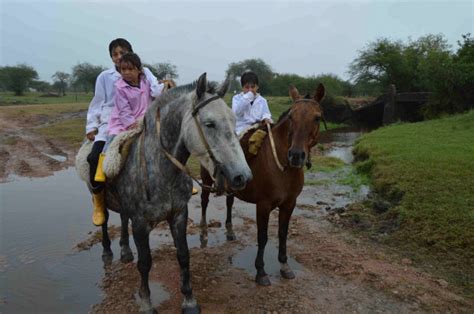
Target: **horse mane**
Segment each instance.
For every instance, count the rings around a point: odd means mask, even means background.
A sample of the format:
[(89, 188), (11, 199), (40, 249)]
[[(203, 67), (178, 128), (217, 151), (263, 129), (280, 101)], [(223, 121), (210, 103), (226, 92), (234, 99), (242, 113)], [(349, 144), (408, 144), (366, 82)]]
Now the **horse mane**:
[[(156, 99), (152, 105), (159, 108), (163, 107), (169, 103), (185, 94), (189, 93), (196, 89), (197, 81), (184, 85), (181, 85), (170, 89), (162, 94)], [(208, 82), (206, 92), (213, 94), (216, 92), (217, 87), (217, 83), (213, 82)]]
[(288, 114), (291, 109), (291, 107), (289, 108), (281, 114), (279, 118), (278, 119), (276, 124), (277, 124), (286, 117), (288, 116)]

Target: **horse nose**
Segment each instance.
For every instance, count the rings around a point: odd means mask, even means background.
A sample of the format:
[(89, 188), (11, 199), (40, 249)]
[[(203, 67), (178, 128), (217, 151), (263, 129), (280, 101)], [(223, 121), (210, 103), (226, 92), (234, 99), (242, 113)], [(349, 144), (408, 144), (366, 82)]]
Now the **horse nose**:
[(289, 150), (288, 154), (288, 158), (290, 162), (290, 166), (297, 167), (302, 167), (304, 162), (306, 158), (306, 152), (305, 154), (304, 150)]
[(245, 185), (246, 183), (246, 181), (243, 175), (238, 175), (234, 177), (232, 181), (234, 187), (239, 188)]

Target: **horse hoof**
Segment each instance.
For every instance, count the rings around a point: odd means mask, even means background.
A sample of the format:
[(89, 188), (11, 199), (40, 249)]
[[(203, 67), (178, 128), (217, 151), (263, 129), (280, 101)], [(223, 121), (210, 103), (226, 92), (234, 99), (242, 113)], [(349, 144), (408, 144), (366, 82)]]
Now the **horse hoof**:
[(202, 248), (206, 248), (208, 243), (208, 238), (207, 233), (205, 234), (200, 234), (200, 245), (201, 243), (200, 247)]
[(131, 252), (126, 252), (128, 253), (121, 254), (121, 259), (120, 257), (121, 262), (125, 264), (128, 263), (133, 262), (134, 258), (133, 253)]
[(294, 279), (295, 277), (295, 275), (293, 271), (289, 270), (280, 270), (280, 273), (283, 278), (288, 279)]
[(182, 313), (185, 314), (197, 314), (201, 313), (200, 307), (201, 306), (197, 305), (193, 307), (190, 307), (182, 308)]
[(235, 241), (236, 239), (236, 237), (234, 233), (227, 233), (226, 235), (227, 241)]
[(110, 265), (112, 263), (113, 259), (113, 252), (111, 251), (105, 251), (107, 252), (103, 252), (102, 256), (102, 260), (105, 265)]
[(258, 285), (263, 286), (270, 286), (271, 284), (271, 282), (268, 276), (269, 275), (259, 276), (257, 274), (256, 279), (256, 281)]

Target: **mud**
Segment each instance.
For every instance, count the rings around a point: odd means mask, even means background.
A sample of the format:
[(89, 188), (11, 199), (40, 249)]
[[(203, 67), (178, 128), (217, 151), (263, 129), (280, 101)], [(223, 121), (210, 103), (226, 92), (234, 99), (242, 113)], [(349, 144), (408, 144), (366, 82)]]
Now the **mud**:
[[(278, 214), (275, 210), (270, 217), (269, 240), (265, 255), (265, 266), (272, 282), (271, 287), (258, 287), (254, 281), (255, 269), (253, 265), (256, 254), (256, 227), (252, 206), (236, 201), (234, 213), (234, 230), (238, 239), (234, 241), (225, 241), (225, 227), (209, 229), (209, 238), (218, 239), (202, 247), (195, 234), (190, 237), (192, 282), (195, 295), (204, 313), (225, 312), (233, 313), (252, 312), (289, 312), (304, 313), (325, 312), (334, 313), (357, 312), (467, 312), (474, 303), (453, 292), (445, 282), (411, 265), (411, 261), (372, 243), (357, 238), (333, 224), (327, 219), (336, 207), (345, 201), (336, 195), (320, 198), (315, 187), (305, 187), (290, 225), (288, 246), (289, 264), (297, 275), (294, 280), (281, 279), (277, 257), (277, 226)], [(174, 313), (179, 310), (182, 300), (179, 284), (179, 269), (176, 258), (176, 252), (169, 238), (164, 240), (163, 235), (168, 233), (167, 226), (163, 224), (152, 232), (153, 266), (150, 275), (152, 294), (152, 303), (159, 312)], [(107, 267), (101, 286), (105, 293), (104, 301), (94, 306), (92, 311), (97, 313), (119, 311), (138, 312), (137, 293), (140, 279), (136, 266), (136, 262), (124, 265), (118, 260)], [(223, 217), (225, 198), (214, 198), (208, 213), (209, 217)], [(199, 197), (193, 197), (190, 207), (192, 218), (200, 216)], [(192, 234), (198, 229), (198, 224), (192, 224)], [(316, 200), (324, 204), (316, 205)]]
[(15, 118), (7, 117), (0, 112), (0, 182), (6, 182), (9, 176), (14, 175), (29, 177), (42, 177), (51, 175), (56, 171), (72, 166), (75, 158), (76, 148), (68, 144), (53, 138), (45, 138), (38, 133), (36, 129), (62, 120), (80, 117), (85, 117), (85, 112), (64, 113), (53, 119), (49, 119), (40, 115), (30, 118), (26, 118), (19, 116)]

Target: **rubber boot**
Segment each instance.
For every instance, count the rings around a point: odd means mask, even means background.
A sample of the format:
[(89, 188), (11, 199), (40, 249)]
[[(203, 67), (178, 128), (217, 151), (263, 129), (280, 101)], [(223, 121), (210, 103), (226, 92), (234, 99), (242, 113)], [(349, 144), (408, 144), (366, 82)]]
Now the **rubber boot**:
[(99, 156), (99, 158), (95, 176), (94, 180), (97, 182), (105, 182), (106, 180), (105, 173), (104, 175), (103, 168), (103, 162), (105, 158), (105, 154), (103, 153), (102, 152)]
[(196, 195), (199, 191), (197, 188), (193, 187), (192, 190), (192, 195)]
[(102, 191), (96, 194), (92, 194), (93, 206), (93, 213), (92, 218), (93, 224), (97, 226), (101, 226), (105, 221), (105, 201), (104, 190), (102, 190)]

